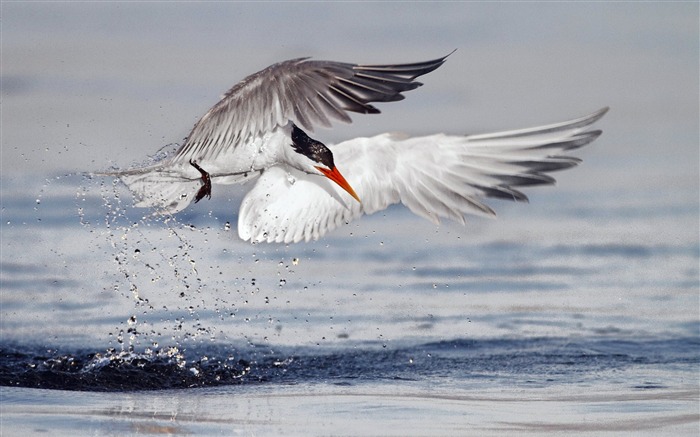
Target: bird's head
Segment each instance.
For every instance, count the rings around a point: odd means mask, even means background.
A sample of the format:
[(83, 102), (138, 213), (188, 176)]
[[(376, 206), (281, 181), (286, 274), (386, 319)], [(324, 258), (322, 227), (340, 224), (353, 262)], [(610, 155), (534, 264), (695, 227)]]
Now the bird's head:
[(295, 152), (300, 155), (294, 161), (298, 169), (310, 174), (319, 174), (328, 178), (337, 184), (359, 202), (361, 202), (356, 193), (335, 166), (331, 150), (322, 143), (309, 137), (309, 136), (295, 125), (292, 125), (292, 147)]

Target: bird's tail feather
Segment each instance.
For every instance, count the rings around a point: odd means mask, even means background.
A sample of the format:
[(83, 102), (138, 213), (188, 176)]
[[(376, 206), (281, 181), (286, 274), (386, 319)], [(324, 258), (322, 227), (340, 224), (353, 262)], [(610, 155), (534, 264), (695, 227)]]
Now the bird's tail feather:
[(166, 163), (160, 163), (148, 167), (119, 171), (100, 173), (96, 174), (103, 176), (116, 176), (127, 186), (134, 196), (136, 207), (153, 208), (157, 214), (173, 214), (183, 210), (193, 201), (197, 192), (201, 186), (201, 179), (191, 179), (183, 176), (183, 172)]

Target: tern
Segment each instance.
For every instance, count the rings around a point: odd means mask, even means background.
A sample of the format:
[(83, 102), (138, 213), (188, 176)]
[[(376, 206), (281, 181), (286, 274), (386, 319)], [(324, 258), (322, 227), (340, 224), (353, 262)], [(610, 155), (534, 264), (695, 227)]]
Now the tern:
[(393, 133), (353, 139), (329, 146), (309, 136), (315, 126), (330, 127), (333, 120), (351, 123), (349, 112), (375, 114), (381, 112), (370, 103), (402, 101), (403, 93), (423, 85), (415, 79), (433, 71), (445, 62), (448, 55), (431, 61), (402, 64), (368, 65), (298, 58), (278, 63), (247, 77), (232, 88), (196, 123), (180, 148), (170, 156), (149, 166), (108, 173), (118, 176), (136, 197), (135, 206), (153, 208), (157, 213), (174, 214), (212, 194), (212, 184), (234, 184), (256, 179), (257, 183), (242, 199), (238, 220), (238, 234), (245, 241), (286, 243), (315, 240), (337, 227), (361, 216), (382, 210), (393, 204), (402, 203), (416, 214), (437, 223), (444, 217), (464, 224), (468, 214), (495, 216), (494, 210), (483, 202), (485, 198), (528, 201), (518, 187), (549, 184), (556, 181), (546, 173), (575, 167), (581, 160), (563, 153), (589, 144), (602, 133), (589, 127), (607, 112), (608, 107), (574, 120), (532, 128), (477, 135), (455, 135), (439, 134), (411, 137)]

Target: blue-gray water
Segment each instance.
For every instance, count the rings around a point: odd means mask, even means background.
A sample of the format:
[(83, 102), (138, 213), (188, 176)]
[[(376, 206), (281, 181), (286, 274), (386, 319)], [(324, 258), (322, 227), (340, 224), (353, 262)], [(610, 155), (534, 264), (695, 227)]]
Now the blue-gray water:
[[(592, 205), (586, 197), (553, 191), (529, 205), (497, 203), (506, 213), (497, 221), (475, 219), (466, 228), (450, 224), (437, 228), (399, 208), (358, 221), (314, 244), (252, 245), (238, 241), (230, 225), (239, 190), (232, 190), (231, 199), (210, 202), (202, 213), (193, 208), (174, 220), (144, 216), (144, 211), (131, 208), (127, 192), (111, 180), (64, 176), (41, 185), (38, 197), (4, 197), (3, 240), (3, 307), (0, 382), (5, 400), (5, 426), (20, 433), (52, 429), (71, 435), (77, 428), (100, 432), (228, 434), (254, 411), (270, 418), (243, 424), (241, 434), (325, 434), (345, 427), (372, 404), (382, 406), (355, 435), (366, 435), (404, 418), (399, 434), (423, 434), (439, 429), (446, 434), (461, 434), (474, 420), (490, 433), (511, 432), (634, 431), (691, 433), (697, 426), (699, 346), (698, 326), (698, 245), (690, 240), (669, 241), (646, 231), (647, 220), (662, 220), (679, 229), (696, 214), (695, 208), (678, 204), (665, 208)], [(78, 413), (67, 406), (58, 414), (49, 406), (73, 398), (77, 409), (91, 406), (95, 398), (47, 395), (43, 391), (17, 392), (18, 387), (91, 392), (143, 393), (102, 399), (106, 404), (92, 413)], [(333, 426), (324, 421), (300, 425), (291, 419), (299, 415), (331, 414)], [(446, 417), (441, 429), (428, 419), (415, 423), (414, 410)], [(543, 407), (566, 411), (555, 426), (550, 415), (533, 421)], [(592, 418), (598, 427), (581, 425), (578, 413)], [(135, 408), (140, 413), (113, 415), (114, 408)], [(220, 410), (246, 398), (244, 410)], [(33, 411), (34, 427), (21, 420), (26, 410)], [(150, 399), (160, 406), (140, 410), (144, 399)], [(186, 404), (169, 405), (171, 398), (188, 398)], [(307, 399), (314, 405), (301, 407), (298, 399)], [(209, 411), (206, 421), (196, 412)]]
[[(281, 5), (259, 4), (3, 4), (0, 266), (0, 357), (1, 435), (106, 435), (191, 434), (218, 435), (500, 435), (507, 433), (698, 435), (700, 381), (698, 41), (698, 4), (406, 4)], [(558, 186), (529, 190), (530, 204), (493, 203), (498, 220), (472, 219), (463, 227), (449, 222), (437, 227), (397, 207), (354, 222), (309, 245), (252, 245), (239, 241), (235, 232), (239, 200), (248, 187), (215, 188), (215, 196), (168, 220), (131, 207), (131, 196), (111, 178), (86, 178), (83, 172), (133, 164), (182, 137), (217, 96), (243, 76), (280, 59), (309, 55), (352, 62), (406, 62), (437, 57), (457, 47), (458, 51), (403, 102), (381, 106), (381, 116), (354, 116), (355, 124), (316, 134), (326, 142), (398, 129), (415, 134), (472, 132), (515, 128), (565, 120), (607, 105), (612, 109), (599, 124), (604, 135), (578, 153), (583, 165), (557, 175)]]

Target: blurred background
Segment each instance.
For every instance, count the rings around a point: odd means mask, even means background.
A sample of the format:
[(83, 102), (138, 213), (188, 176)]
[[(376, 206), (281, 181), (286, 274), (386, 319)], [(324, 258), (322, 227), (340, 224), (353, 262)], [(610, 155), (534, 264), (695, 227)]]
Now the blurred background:
[(181, 142), (198, 118), (240, 79), (275, 62), (301, 56), (360, 63), (408, 62), (432, 59), (458, 49), (443, 67), (421, 80), (426, 84), (401, 103), (380, 105), (382, 116), (354, 116), (355, 124), (317, 132), (320, 140), (333, 143), (349, 137), (396, 131), (420, 134), (443, 132), (459, 134), (523, 127), (575, 118), (607, 105), (613, 108), (604, 120), (605, 142), (586, 152), (589, 169), (561, 176), (580, 184), (595, 182), (607, 189), (631, 187), (654, 191), (692, 185), (697, 201), (698, 165), (698, 5), (694, 3), (440, 3), (102, 3), (3, 3), (2, 7), (2, 181), (31, 175), (102, 169), (110, 165), (129, 166), (168, 143)]
[[(3, 332), (9, 338), (42, 337), (50, 330), (58, 343), (83, 334), (114, 340), (143, 303), (131, 289), (137, 286), (154, 307), (143, 315), (153, 324), (176, 324), (189, 310), (190, 331), (217, 323), (234, 338), (244, 335), (295, 343), (298, 337), (282, 338), (267, 321), (287, 319), (276, 326), (314, 326), (300, 341), (313, 343), (345, 330), (351, 338), (400, 338), (409, 332), (439, 338), (533, 334), (546, 335), (577, 331), (597, 332), (619, 323), (633, 331), (666, 332), (673, 320), (684, 334), (697, 319), (699, 158), (698, 3), (637, 2), (495, 3), (272, 3), (92, 2), (32, 3), (2, 3), (2, 81), (1, 148)], [(389, 131), (462, 134), (535, 126), (580, 117), (607, 105), (612, 109), (598, 125), (605, 134), (579, 153), (583, 166), (557, 175), (558, 187), (528, 191), (530, 206), (496, 202), (499, 220), (472, 219), (465, 228), (450, 223), (438, 228), (398, 207), (338, 230), (317, 243), (294, 246), (251, 246), (224, 229), (227, 221), (235, 225), (239, 197), (247, 188), (236, 187), (177, 216), (182, 223), (194, 223), (202, 233), (183, 231), (175, 243), (166, 229), (151, 230), (139, 219), (148, 212), (128, 213), (129, 197), (107, 182), (73, 180), (62, 175), (134, 165), (168, 144), (181, 142), (198, 118), (240, 79), (278, 61), (302, 56), (359, 63), (414, 62), (442, 56), (456, 49), (444, 66), (421, 79), (425, 84), (398, 103), (379, 105), (381, 116), (354, 116), (355, 123), (317, 131), (313, 136), (326, 143)], [(261, 324), (231, 323), (220, 315), (248, 303), (248, 318)], [(500, 318), (540, 320), (531, 332)], [(296, 297), (282, 294), (268, 305), (283, 278)], [(201, 295), (178, 299), (179, 290), (195, 287)], [(80, 313), (90, 330), (70, 319)], [(196, 264), (195, 278), (180, 275)], [(588, 326), (579, 314), (594, 313)], [(412, 332), (392, 315), (410, 321)], [(161, 282), (148, 285), (149, 275), (156, 275)], [(553, 316), (562, 323), (546, 327)], [(439, 293), (449, 285), (449, 299)], [(242, 295), (263, 291), (249, 300)], [(203, 313), (191, 316), (198, 304)]]

